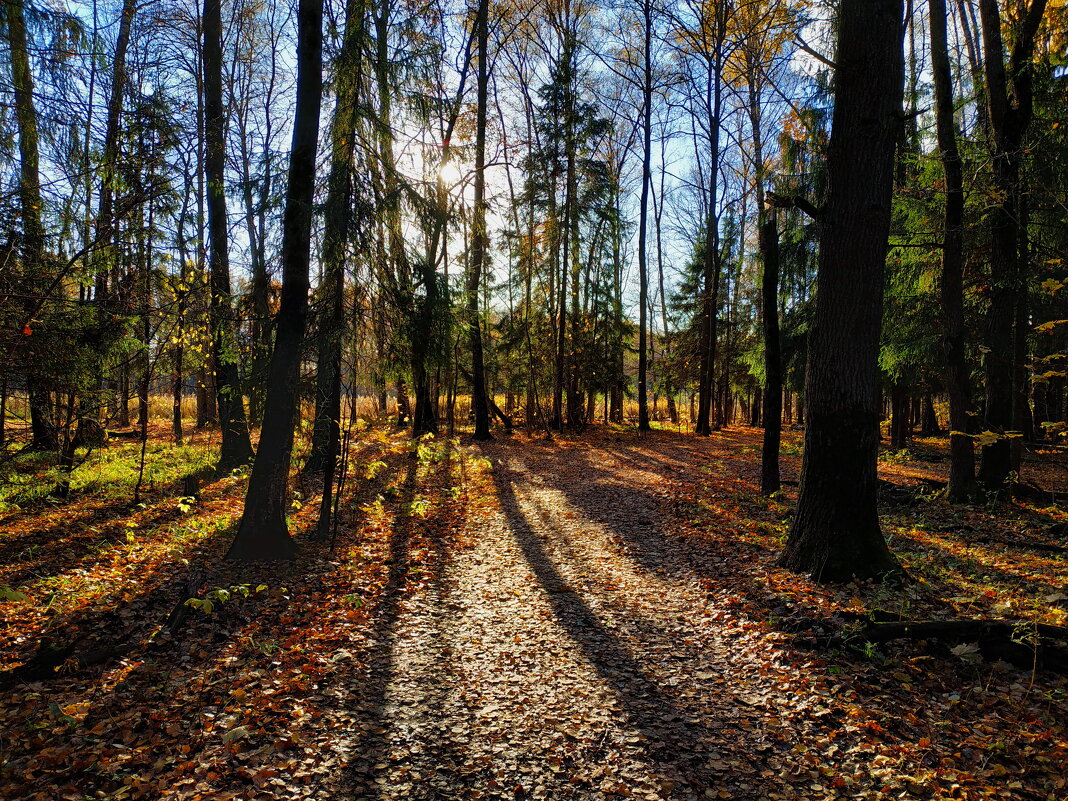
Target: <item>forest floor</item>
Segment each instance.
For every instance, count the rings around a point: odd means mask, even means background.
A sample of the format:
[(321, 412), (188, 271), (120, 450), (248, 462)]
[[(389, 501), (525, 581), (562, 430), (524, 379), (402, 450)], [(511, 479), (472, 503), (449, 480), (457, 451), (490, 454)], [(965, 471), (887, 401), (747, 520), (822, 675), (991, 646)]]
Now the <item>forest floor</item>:
[[(1051, 450), (1030, 452), (1024, 476), (1043, 489), (1022, 501), (957, 509), (943, 502), (934, 483), (944, 476), (945, 442), (927, 439), (881, 458), (883, 531), (915, 581), (896, 588), (873, 583), (823, 587), (775, 567), (796, 495), (796, 483), (771, 500), (758, 493), (760, 431), (738, 427), (704, 439), (664, 430), (648, 435), (600, 426), (551, 441), (519, 434), (482, 445), (443, 440), (413, 444), (396, 432), (371, 427), (358, 434), (335, 543), (310, 542), (318, 505), (314, 485), (299, 483), (291, 523), (303, 546), (294, 564), (237, 566), (221, 562), (241, 506), (245, 478), (240, 473), (210, 482), (196, 498), (181, 495), (180, 469), (201, 467), (212, 442), (177, 453), (161, 436), (150, 444), (148, 490), (139, 505), (129, 503), (131, 444), (110, 446), (95, 479), (76, 482), (74, 498), (60, 505), (28, 485), (1, 498), (0, 524), (0, 797), (7, 799), (531, 799), (1068, 798), (1068, 683), (1056, 655), (1042, 663), (1022, 623), (1012, 664), (965, 641), (867, 643), (863, 627), (873, 619), (1009, 619), (1064, 626), (1068, 614), (1068, 511), (1065, 455)], [(797, 482), (799, 434), (787, 432), (783, 478)]]

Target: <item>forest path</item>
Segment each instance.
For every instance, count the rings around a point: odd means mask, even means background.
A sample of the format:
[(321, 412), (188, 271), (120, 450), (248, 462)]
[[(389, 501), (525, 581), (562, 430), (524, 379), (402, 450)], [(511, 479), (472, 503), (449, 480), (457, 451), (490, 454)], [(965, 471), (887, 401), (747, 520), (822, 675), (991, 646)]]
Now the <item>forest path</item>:
[(774, 763), (783, 742), (795, 743), (805, 736), (797, 699), (776, 692), (777, 655), (749, 632), (729, 628), (729, 616), (685, 552), (663, 535), (671, 515), (665, 487), (700, 466), (700, 449), (653, 437), (625, 447), (490, 443), (481, 448), (492, 464), (493, 499), (485, 499), (484, 514), (471, 521), (473, 546), (450, 555), (440, 579), (400, 602), (390, 626), (388, 652), (372, 665), (370, 682), (381, 685), (370, 737), (351, 766), (354, 799), (582, 799), (628, 797), (655, 799), (796, 797), (784, 784), (799, 777)]

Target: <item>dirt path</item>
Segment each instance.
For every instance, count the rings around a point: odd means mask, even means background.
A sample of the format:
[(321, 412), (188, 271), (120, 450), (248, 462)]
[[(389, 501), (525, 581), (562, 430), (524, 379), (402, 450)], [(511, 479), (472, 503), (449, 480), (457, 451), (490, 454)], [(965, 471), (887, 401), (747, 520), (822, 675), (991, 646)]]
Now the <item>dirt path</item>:
[(781, 773), (772, 754), (805, 737), (803, 702), (776, 702), (776, 652), (723, 625), (724, 614), (681, 550), (664, 540), (665, 484), (679, 468), (693, 469), (694, 454), (685, 448), (558, 450), (493, 443), (485, 447), (497, 496), (489, 514), (472, 522), (475, 546), (452, 557), (441, 580), (390, 612), (391, 645), (373, 665), (371, 681), (382, 684), (380, 706), (370, 727), (374, 742), (353, 765), (353, 797), (368, 799), (544, 798), (549, 799), (631, 797), (653, 799), (796, 797), (785, 782), (797, 782), (796, 767)]

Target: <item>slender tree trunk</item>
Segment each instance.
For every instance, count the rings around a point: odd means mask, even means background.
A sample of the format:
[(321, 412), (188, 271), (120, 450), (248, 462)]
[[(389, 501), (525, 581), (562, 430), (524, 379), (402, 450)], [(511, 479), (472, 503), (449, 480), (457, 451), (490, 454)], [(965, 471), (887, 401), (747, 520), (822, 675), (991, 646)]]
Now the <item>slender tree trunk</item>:
[(203, 15), (203, 48), (207, 208), (210, 255), (212, 353), (215, 370), (215, 386), (222, 438), (217, 471), (224, 473), (251, 461), (254, 455), (248, 429), (239, 377), (236, 334), (232, 303), (228, 253), (229, 240), (224, 183), (225, 173), (226, 112), (223, 105), (221, 0), (204, 0)]
[(765, 354), (765, 384), (760, 414), (754, 414), (754, 423), (761, 415), (764, 423), (761, 470), (761, 491), (768, 496), (780, 489), (779, 459), (782, 419), (782, 366), (778, 311), (779, 244), (777, 226), (777, 211), (773, 208), (768, 210), (758, 233), (763, 270), (761, 284)]
[[(50, 284), (45, 267), (45, 235), (41, 212), (42, 204), (40, 183), (37, 116), (34, 100), (34, 83), (29, 61), (26, 25), (22, 0), (10, 0), (7, 4), (7, 21), (10, 66), (14, 99), (14, 107), (19, 143), (19, 181), (18, 188), (22, 221), (22, 269), (28, 291), (24, 306), (27, 318), (24, 323), (23, 336), (28, 338), (26, 351), (33, 352), (33, 315), (47, 301), (43, 296)], [(31, 370), (26, 376), (31, 424), (31, 448), (35, 450), (55, 450), (59, 445), (56, 427), (52, 421), (52, 406), (48, 384), (36, 370)]]
[(323, 236), (324, 297), (326, 308), (321, 321), (317, 347), (316, 409), (311, 448), (305, 470), (316, 473), (331, 470), (340, 448), (341, 382), (341, 358), (344, 335), (344, 298), (347, 257), (352, 223), (353, 175), (357, 130), (364, 10), (363, 0), (347, 0), (344, 41), (334, 71), (336, 78), (336, 102), (330, 131), (331, 161)]
[(904, 387), (894, 384), (890, 396), (891, 411), (890, 434), (890, 447), (895, 450), (900, 450), (906, 447), (907, 441), (907, 426), (906, 422), (907, 412), (907, 395)]
[(298, 13), (297, 78), (294, 125), (284, 214), (281, 259), (283, 276), (280, 306), (277, 318), (275, 344), (271, 360), (265, 416), (257, 457), (252, 468), (242, 519), (227, 557), (233, 559), (291, 559), (296, 547), (288, 531), (286, 518), (289, 469), (299, 398), (299, 372), (308, 309), (312, 208), (322, 89), (322, 36), (323, 0), (300, 0)]
[(890, 222), (895, 142), (899, 132), (904, 71), (902, 44), (902, 0), (842, 0), (840, 7), (834, 113), (828, 156), (828, 199), (822, 216), (816, 311), (809, 344), (805, 449), (797, 510), (781, 563), (824, 582), (876, 576), (901, 569), (883, 541), (877, 511), (878, 401), (878, 357), (882, 307), (883, 276)]
[(151, 310), (154, 213), (154, 202), (150, 197), (148, 204), (147, 227), (142, 236), (141, 250), (143, 249), (141, 282), (141, 315), (143, 350), (140, 360), (142, 369), (141, 380), (138, 390), (138, 419), (142, 432), (147, 432), (150, 410), (150, 401), (149, 394), (153, 368), (151, 354), (152, 331), (150, 314)]
[(986, 403), (984, 410), (984, 428), (998, 435), (998, 440), (983, 447), (979, 478), (988, 490), (1003, 489), (1012, 469), (1012, 448), (1009, 437), (1020, 433), (1013, 430), (1014, 383), (1016, 378), (1014, 338), (1017, 310), (1025, 283), (1025, 255), (1022, 248), (1022, 187), (1023, 142), (1033, 114), (1032, 79), (1032, 59), (1035, 39), (1047, 0), (1033, 0), (1023, 16), (1007, 69), (1001, 32), (1002, 20), (997, 0), (979, 0), (984, 50), (984, 65), (991, 140), (994, 186), (1002, 199), (988, 215), (991, 238), (991, 289), (985, 336)]
[(647, 240), (648, 209), (651, 178), (652, 140), (652, 67), (651, 60), (652, 38), (652, 8), (650, 0), (643, 1), (644, 28), (643, 51), (643, 95), (642, 118), (643, 153), (638, 238), (639, 292), (638, 396), (638, 431), (651, 431), (648, 407), (648, 285)]
[(720, 12), (717, 6), (716, 50), (708, 65), (708, 84), (706, 91), (710, 114), (709, 124), (711, 140), (710, 145), (708, 204), (705, 238), (706, 249), (703, 266), (701, 302), (701, 350), (698, 389), (698, 406), (695, 432), (701, 435), (712, 434), (713, 397), (715, 390), (715, 374), (719, 276), (720, 269), (718, 199), (719, 167), (719, 144), (722, 108), (722, 52), (725, 34), (723, 20), (718, 19)]
[(478, 297), (485, 263), (488, 240), (486, 226), (485, 176), (489, 65), (488, 40), (488, 0), (479, 0), (475, 20), (478, 55), (474, 196), (474, 212), (470, 266), (467, 283), (467, 304), (469, 340), (472, 358), (472, 401), (475, 420), (474, 440), (491, 440), (490, 415), (485, 372), (481, 324)]
[(0, 379), (0, 449), (6, 445), (6, 424), (8, 393), (8, 378), (5, 373)]
[(975, 466), (973, 441), (967, 434), (971, 395), (968, 365), (965, 356), (963, 285), (963, 235), (964, 197), (962, 164), (956, 140), (952, 80), (948, 50), (946, 0), (929, 0), (932, 71), (935, 93), (935, 113), (938, 143), (943, 166), (946, 195), (944, 216), (942, 277), (940, 294), (943, 316), (942, 346), (944, 351), (945, 377), (949, 400), (950, 462), (947, 496), (951, 503), (966, 502), (975, 495)]
[[(109, 315), (107, 307), (109, 273), (115, 269), (116, 264), (114, 195), (117, 178), (120, 140), (120, 123), (127, 82), (126, 56), (134, 17), (138, 8), (135, 0), (123, 0), (112, 63), (112, 78), (110, 95), (106, 113), (105, 135), (103, 145), (100, 195), (95, 227), (96, 247), (93, 260), (95, 269), (94, 302), (98, 324), (103, 326)], [(99, 424), (99, 408), (94, 415), (84, 415), (81, 425), (85, 427), (84, 435), (90, 439), (103, 441), (103, 427)], [(98, 363), (96, 381), (98, 391), (102, 391), (105, 384), (102, 366)]]
[(747, 65), (750, 125), (752, 134), (754, 159), (754, 178), (758, 211), (758, 246), (761, 262), (761, 306), (764, 342), (765, 387), (760, 412), (755, 411), (758, 406), (755, 400), (751, 421), (755, 425), (762, 414), (764, 422), (761, 464), (761, 492), (768, 496), (780, 490), (779, 456), (781, 439), (782, 405), (782, 367), (778, 309), (779, 305), (779, 244), (776, 208), (767, 208), (765, 200), (765, 175), (763, 150), (761, 94), (763, 83), (759, 71), (762, 67), (754, 61), (753, 54), (747, 53)]
[(102, 304), (106, 297), (109, 263), (114, 257), (114, 197), (119, 149), (120, 121), (127, 80), (126, 57), (133, 19), (137, 9), (136, 0), (124, 0), (120, 17), (115, 49), (112, 61), (112, 79), (111, 92), (107, 108), (105, 135), (103, 146), (101, 191), (96, 223), (96, 235), (99, 253), (103, 258), (98, 258), (98, 268), (96, 272), (96, 301)]

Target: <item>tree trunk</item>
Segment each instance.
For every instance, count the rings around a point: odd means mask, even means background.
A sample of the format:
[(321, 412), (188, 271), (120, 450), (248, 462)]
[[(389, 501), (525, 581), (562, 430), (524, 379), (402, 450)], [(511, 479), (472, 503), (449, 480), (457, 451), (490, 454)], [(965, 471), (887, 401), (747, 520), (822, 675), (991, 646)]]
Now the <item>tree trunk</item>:
[(258, 453), (252, 469), (242, 518), (234, 541), (227, 555), (229, 559), (259, 560), (292, 558), (296, 547), (287, 528), (287, 487), (294, 431), (299, 403), (300, 362), (308, 309), (312, 207), (322, 89), (322, 34), (323, 0), (300, 0), (298, 13), (297, 78), (294, 125), (283, 222), (281, 257), (283, 279), (274, 350), (271, 358), (265, 414)]
[(651, 174), (652, 142), (651, 138), (652, 128), (651, 110), (653, 93), (651, 56), (652, 40), (652, 8), (650, 0), (643, 0), (644, 25), (643, 56), (644, 62), (642, 91), (643, 95), (642, 120), (643, 152), (638, 237), (639, 297), (638, 392), (638, 431), (651, 431), (648, 406), (648, 288), (647, 235), (648, 211)]
[(984, 412), (984, 428), (1000, 436), (997, 441), (983, 447), (979, 479), (989, 491), (1003, 489), (1012, 469), (1012, 449), (1008, 435), (1020, 433), (1013, 431), (1014, 384), (1016, 380), (1014, 334), (1018, 304), (1024, 291), (1026, 257), (1021, 246), (1026, 240), (1022, 234), (1023, 190), (1023, 140), (1033, 115), (1032, 74), (1031, 62), (1035, 39), (1047, 0), (1034, 0), (1023, 15), (1007, 70), (1001, 32), (1002, 20), (997, 0), (979, 0), (985, 58), (984, 64), (993, 167), (993, 184), (1001, 198), (988, 215), (991, 239), (990, 305), (986, 320), (985, 344), (986, 402)]
[[(14, 107), (19, 143), (19, 181), (18, 188), (22, 221), (22, 268), (28, 293), (23, 303), (25, 313), (24, 330), (33, 328), (33, 317), (45, 303), (44, 295), (50, 282), (45, 273), (45, 234), (42, 222), (37, 119), (32, 71), (30, 67), (24, 9), (22, 0), (11, 0), (7, 5), (7, 20), (10, 65), (14, 100)], [(56, 427), (52, 420), (52, 405), (47, 382), (34, 369), (26, 376), (31, 424), (31, 450), (55, 450), (59, 445)]]
[(932, 394), (930, 392), (923, 394), (922, 404), (921, 427), (921, 435), (927, 437), (932, 437), (940, 435), (941, 431), (935, 409)]
[(840, 7), (834, 113), (828, 155), (828, 198), (822, 217), (815, 319), (810, 335), (806, 395), (807, 428), (797, 511), (781, 564), (825, 582), (877, 576), (901, 570), (882, 538), (877, 510), (878, 402), (878, 361), (884, 269), (890, 222), (894, 153), (900, 122), (904, 70), (902, 46), (902, 0), (842, 0)]
[[(217, 407), (215, 403), (214, 380), (214, 372), (208, 365), (198, 370), (196, 377), (196, 386), (197, 416), (195, 428), (201, 430), (217, 424), (218, 420)], [(210, 352), (206, 355), (206, 359), (210, 364), (211, 358)]]
[(316, 473), (330, 471), (340, 447), (341, 383), (341, 359), (344, 334), (344, 295), (348, 245), (352, 223), (353, 174), (357, 126), (364, 14), (363, 0), (347, 0), (343, 44), (335, 65), (336, 99), (330, 134), (332, 153), (323, 234), (324, 298), (327, 308), (321, 319), (317, 349), (316, 410), (311, 450), (304, 469)]
[(223, 85), (221, 0), (203, 0), (203, 50), (207, 205), (211, 294), (211, 314), (212, 353), (215, 370), (215, 390), (221, 430), (221, 449), (216, 471), (225, 473), (252, 460), (254, 455), (248, 429), (239, 377), (236, 333), (232, 304), (228, 255), (229, 235), (226, 212), (225, 173), (226, 114), (223, 102)]
[(703, 265), (701, 303), (701, 347), (698, 389), (698, 407), (695, 432), (701, 435), (709, 435), (712, 429), (711, 420), (715, 378), (716, 318), (718, 312), (719, 262), (719, 218), (717, 213), (719, 169), (719, 144), (722, 103), (722, 51), (725, 34), (723, 22), (719, 16), (721, 12), (716, 8), (715, 52), (710, 58), (708, 80), (706, 91), (709, 109), (710, 153), (708, 204), (705, 238), (706, 250)]
[(932, 71), (935, 93), (935, 112), (938, 142), (943, 166), (946, 194), (944, 217), (942, 281), (940, 287), (940, 299), (944, 316), (942, 341), (945, 363), (945, 378), (949, 400), (950, 464), (947, 497), (951, 503), (966, 502), (975, 495), (975, 466), (973, 440), (967, 434), (971, 395), (968, 367), (965, 356), (963, 289), (963, 233), (964, 199), (962, 164), (957, 145), (954, 121), (954, 103), (947, 37), (946, 0), (929, 0)]
[(891, 401), (890, 444), (891, 449), (900, 450), (906, 447), (907, 441), (907, 431), (908, 397), (906, 389), (896, 384), (891, 390)]
[(756, 62), (755, 54), (747, 51), (747, 68), (750, 124), (753, 142), (754, 179), (758, 212), (758, 245), (762, 267), (761, 280), (761, 308), (763, 325), (765, 381), (762, 403), (758, 404), (754, 398), (751, 424), (756, 426), (762, 415), (764, 422), (761, 463), (761, 492), (767, 496), (780, 490), (780, 472), (779, 459), (781, 439), (782, 407), (782, 365), (779, 323), (779, 243), (777, 219), (777, 208), (767, 207), (764, 188), (765, 176), (763, 148), (761, 95), (763, 84), (760, 73), (761, 65)]
[[(760, 413), (764, 421), (761, 469), (761, 492), (767, 495), (777, 492), (780, 488), (779, 458), (781, 439), (782, 409), (782, 380), (781, 349), (778, 314), (778, 289), (779, 255), (777, 220), (777, 211), (773, 208), (768, 210), (758, 232), (763, 271), (761, 283), (765, 354), (765, 384)], [(753, 424), (757, 424), (758, 414), (753, 414)]]
[(482, 333), (478, 299), (488, 242), (486, 226), (485, 175), (489, 65), (488, 42), (488, 0), (479, 0), (475, 22), (478, 54), (477, 94), (473, 224), (470, 267), (467, 283), (467, 302), (469, 342), (472, 356), (472, 401), (475, 421), (474, 440), (491, 440), (490, 415), (485, 372)]

